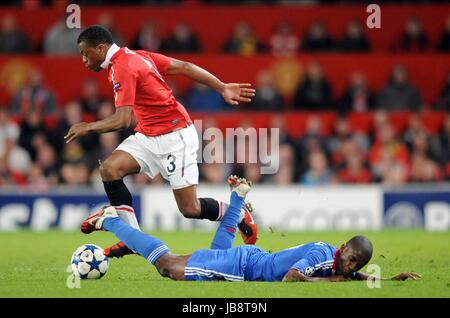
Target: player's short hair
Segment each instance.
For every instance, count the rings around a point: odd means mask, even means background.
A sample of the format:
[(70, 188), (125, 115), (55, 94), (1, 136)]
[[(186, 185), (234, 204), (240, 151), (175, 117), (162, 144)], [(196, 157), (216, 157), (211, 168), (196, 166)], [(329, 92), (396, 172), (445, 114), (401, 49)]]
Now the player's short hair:
[(113, 44), (113, 42), (112, 35), (110, 31), (104, 27), (99, 25), (94, 25), (89, 27), (82, 31), (78, 38), (77, 43), (78, 44), (82, 42), (86, 42), (88, 45), (96, 47), (97, 46), (104, 43), (107, 44)]
[(352, 248), (358, 255), (360, 257), (366, 262), (367, 262), (371, 259), (373, 251), (373, 246), (369, 239), (368, 239), (364, 236), (359, 235), (352, 238), (348, 241), (346, 245)]

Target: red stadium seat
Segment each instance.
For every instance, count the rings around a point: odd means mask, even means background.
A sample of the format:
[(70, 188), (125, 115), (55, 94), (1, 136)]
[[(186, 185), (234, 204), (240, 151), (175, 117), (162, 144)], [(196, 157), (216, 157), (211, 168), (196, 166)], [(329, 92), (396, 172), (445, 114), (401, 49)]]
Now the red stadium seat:
[(352, 131), (367, 134), (372, 130), (373, 126), (373, 114), (371, 113), (367, 113), (353, 112), (348, 115), (348, 118), (350, 126)]
[(429, 133), (435, 135), (439, 133), (443, 125), (443, 124), (446, 114), (445, 112), (423, 112), (425, 113), (421, 114), (421, 119), (423, 124), (426, 128)]

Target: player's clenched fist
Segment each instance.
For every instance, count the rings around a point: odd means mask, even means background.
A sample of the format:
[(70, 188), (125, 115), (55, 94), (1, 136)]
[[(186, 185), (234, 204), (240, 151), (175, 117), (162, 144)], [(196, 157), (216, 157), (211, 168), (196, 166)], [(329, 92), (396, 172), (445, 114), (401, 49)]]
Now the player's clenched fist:
[(74, 124), (70, 129), (67, 134), (64, 138), (66, 141), (66, 143), (68, 143), (77, 138), (80, 137), (87, 135), (89, 132), (88, 127), (88, 123), (82, 122), (80, 123)]

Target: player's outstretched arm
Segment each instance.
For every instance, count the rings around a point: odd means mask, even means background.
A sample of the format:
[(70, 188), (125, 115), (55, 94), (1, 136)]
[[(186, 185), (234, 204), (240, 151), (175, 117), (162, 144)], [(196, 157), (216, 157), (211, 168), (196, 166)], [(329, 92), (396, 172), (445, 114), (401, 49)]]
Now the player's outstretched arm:
[(349, 278), (347, 278), (342, 275), (335, 275), (327, 277), (309, 277), (302, 273), (298, 270), (294, 268), (291, 268), (286, 274), (283, 279), (282, 281), (285, 282), (340, 282), (352, 280)]
[(255, 96), (255, 89), (250, 88), (252, 84), (246, 83), (224, 83), (215, 76), (206, 70), (192, 63), (175, 59), (172, 59), (166, 73), (168, 75), (183, 75), (188, 77), (191, 79), (208, 86), (222, 94), (223, 97), (226, 102), (232, 105), (237, 105), (241, 102), (251, 102), (251, 97)]
[(132, 117), (132, 106), (121, 106), (123, 107), (116, 108), (116, 112), (111, 116), (99, 121), (97, 121), (90, 123), (83, 122), (75, 124), (70, 128), (67, 134), (64, 138), (67, 144), (68, 143), (78, 138), (93, 132), (98, 133), (103, 133), (110, 132), (126, 128), (130, 126)]
[(420, 274), (413, 272), (404, 272), (394, 276), (391, 278), (384, 278), (366, 274), (361, 272), (357, 272), (354, 276), (356, 280), (386, 280), (403, 281), (407, 279), (417, 280), (418, 279), (422, 278)]

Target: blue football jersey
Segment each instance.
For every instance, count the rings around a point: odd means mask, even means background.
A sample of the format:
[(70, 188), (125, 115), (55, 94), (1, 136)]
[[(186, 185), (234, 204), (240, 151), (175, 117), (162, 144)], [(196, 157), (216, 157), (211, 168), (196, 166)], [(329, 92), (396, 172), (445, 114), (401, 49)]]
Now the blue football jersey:
[(281, 281), (290, 268), (295, 268), (307, 276), (316, 277), (324, 277), (331, 276), (333, 272), (332, 268), (334, 262), (334, 258), (337, 248), (326, 243), (322, 242), (312, 242), (314, 243), (303, 244), (271, 254), (265, 252), (252, 254), (249, 258), (245, 271), (245, 279), (253, 281)]

